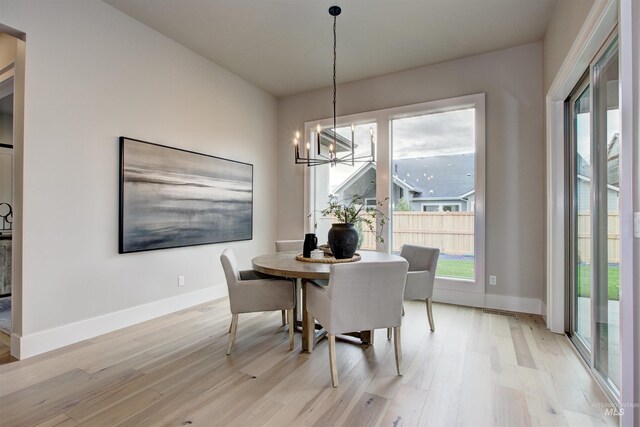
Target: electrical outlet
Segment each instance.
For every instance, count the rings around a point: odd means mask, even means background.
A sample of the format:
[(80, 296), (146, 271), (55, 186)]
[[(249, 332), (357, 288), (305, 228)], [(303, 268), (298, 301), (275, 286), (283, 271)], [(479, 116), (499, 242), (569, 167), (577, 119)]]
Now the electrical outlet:
[(640, 212), (634, 212), (634, 237), (636, 238), (640, 238)]
[(185, 284), (185, 280), (184, 276), (180, 275), (179, 277), (178, 275), (178, 286), (184, 286)]
[(497, 283), (497, 281), (496, 276), (491, 275), (490, 278), (490, 285), (494, 285), (494, 287)]

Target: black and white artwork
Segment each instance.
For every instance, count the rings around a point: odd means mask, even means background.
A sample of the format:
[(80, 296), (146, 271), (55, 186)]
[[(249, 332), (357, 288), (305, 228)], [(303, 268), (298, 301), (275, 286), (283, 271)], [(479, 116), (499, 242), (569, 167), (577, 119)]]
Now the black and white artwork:
[(253, 165), (127, 138), (120, 137), (120, 225), (119, 252), (122, 253), (252, 239), (253, 189)]

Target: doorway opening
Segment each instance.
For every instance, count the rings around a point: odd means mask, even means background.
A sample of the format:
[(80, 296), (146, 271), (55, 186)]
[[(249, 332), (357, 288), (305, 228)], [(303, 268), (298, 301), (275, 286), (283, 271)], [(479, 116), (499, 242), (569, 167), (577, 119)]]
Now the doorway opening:
[(20, 178), (22, 151), (23, 110), (24, 86), (24, 34), (0, 24), (0, 364), (10, 362), (19, 358), (19, 338), (22, 332), (21, 311), (22, 304), (21, 295), (21, 246), (21, 227), (16, 227), (16, 211), (22, 200), (21, 194), (22, 184)]

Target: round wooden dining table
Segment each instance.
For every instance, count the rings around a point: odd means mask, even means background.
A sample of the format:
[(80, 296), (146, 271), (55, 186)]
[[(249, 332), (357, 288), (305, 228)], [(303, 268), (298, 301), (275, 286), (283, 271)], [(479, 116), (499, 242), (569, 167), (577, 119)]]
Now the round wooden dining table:
[[(308, 313), (306, 307), (306, 286), (314, 286), (308, 281), (319, 280), (328, 280), (330, 276), (330, 268), (332, 264), (326, 263), (306, 262), (297, 260), (296, 256), (301, 254), (297, 251), (290, 251), (261, 255), (252, 259), (252, 268), (259, 272), (274, 276), (301, 279), (302, 301), (302, 319), (301, 323), (302, 333), (302, 347), (303, 351), (311, 352), (316, 342), (324, 337), (326, 333), (313, 319)], [(354, 262), (379, 262), (403, 259), (397, 255), (371, 251), (358, 251), (362, 260)], [(373, 331), (360, 331), (348, 335), (359, 337), (364, 344), (373, 344)], [(296, 301), (300, 301), (297, 294)], [(296, 314), (298, 311), (296, 304)]]

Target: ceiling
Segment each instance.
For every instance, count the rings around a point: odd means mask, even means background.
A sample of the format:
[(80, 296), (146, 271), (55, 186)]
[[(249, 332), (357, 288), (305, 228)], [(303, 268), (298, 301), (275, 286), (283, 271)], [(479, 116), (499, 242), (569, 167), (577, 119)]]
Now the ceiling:
[(275, 96), (283, 96), (331, 85), (332, 77), (332, 19), (327, 9), (335, 3), (343, 8), (337, 22), (337, 79), (339, 84), (536, 41), (542, 38), (557, 0), (296, 0), (103, 0), (107, 3)]

